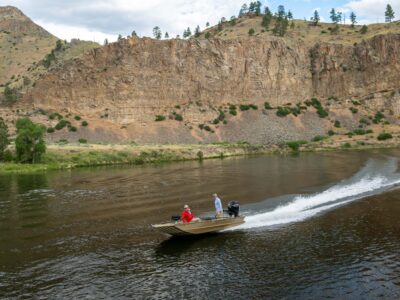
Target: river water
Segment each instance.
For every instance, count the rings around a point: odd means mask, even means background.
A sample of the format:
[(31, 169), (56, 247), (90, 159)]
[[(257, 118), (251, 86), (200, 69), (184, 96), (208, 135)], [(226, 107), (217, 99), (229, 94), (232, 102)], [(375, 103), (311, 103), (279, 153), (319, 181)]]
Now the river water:
[[(355, 151), (324, 153), (305, 153), (295, 156), (262, 156), (165, 164), (156, 166), (91, 168), (32, 175), (0, 175), (0, 298), (103, 299), (282, 299), (314, 299), (323, 298), (346, 299), (400, 298), (400, 193), (397, 187), (400, 183), (399, 162), (400, 150)], [(188, 239), (171, 238), (151, 229), (150, 224), (168, 220), (171, 215), (181, 212), (184, 204), (189, 204), (196, 215), (208, 215), (214, 210), (211, 194), (217, 192), (225, 204), (230, 200), (240, 200), (241, 211), (246, 217), (246, 223), (237, 228), (221, 233)]]

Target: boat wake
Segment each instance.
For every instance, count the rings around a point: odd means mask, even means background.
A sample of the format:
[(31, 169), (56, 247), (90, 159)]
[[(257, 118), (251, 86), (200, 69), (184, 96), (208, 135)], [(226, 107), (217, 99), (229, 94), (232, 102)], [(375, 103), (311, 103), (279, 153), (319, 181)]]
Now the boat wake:
[(309, 195), (295, 195), (285, 204), (276, 207), (268, 211), (247, 211), (244, 208), (245, 219), (245, 223), (229, 230), (245, 229), (269, 226), (289, 223), (302, 221), (328, 210), (363, 198), (383, 192), (395, 187), (400, 184), (400, 175), (398, 172), (398, 158), (389, 158), (383, 162), (379, 160), (369, 160), (362, 169), (349, 179), (340, 182), (324, 191)]

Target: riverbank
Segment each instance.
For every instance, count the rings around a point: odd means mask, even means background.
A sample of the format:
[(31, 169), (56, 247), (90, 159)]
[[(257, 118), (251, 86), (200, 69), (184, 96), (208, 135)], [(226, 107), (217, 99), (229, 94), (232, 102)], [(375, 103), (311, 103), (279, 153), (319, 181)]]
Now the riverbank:
[(393, 148), (400, 147), (400, 142), (398, 138), (382, 142), (361, 137), (343, 138), (336, 137), (334, 138), (325, 138), (319, 141), (310, 142), (298, 141), (298, 147), (291, 147), (287, 144), (277, 145), (252, 145), (248, 143), (241, 143), (233, 144), (223, 143), (188, 145), (145, 145), (127, 144), (123, 145), (115, 144), (53, 144), (47, 145), (47, 151), (40, 164), (0, 163), (0, 173), (24, 173), (41, 172), (51, 170), (55, 170), (70, 169), (80, 167), (98, 166), (123, 164), (138, 165), (191, 160), (198, 160), (238, 156), (268, 154), (285, 154), (303, 152), (353, 150), (388, 148)]

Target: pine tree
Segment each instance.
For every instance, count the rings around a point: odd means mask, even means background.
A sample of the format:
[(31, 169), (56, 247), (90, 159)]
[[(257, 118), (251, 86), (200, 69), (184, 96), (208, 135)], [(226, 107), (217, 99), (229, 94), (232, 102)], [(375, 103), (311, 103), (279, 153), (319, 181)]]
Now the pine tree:
[(314, 13), (313, 17), (311, 17), (311, 21), (312, 21), (314, 26), (317, 26), (320, 20), (319, 14), (317, 10), (315, 10)]
[(283, 5), (279, 5), (278, 8), (277, 16), (278, 18), (280, 17), (282, 18), (286, 15), (284, 6)]
[(389, 22), (389, 23), (394, 19), (395, 15), (395, 14), (390, 4), (387, 4), (386, 10), (385, 13), (385, 22)]
[(357, 23), (356, 18), (356, 16), (354, 12), (351, 12), (350, 15), (351, 27), (354, 27), (355, 23)]
[(254, 10), (256, 15), (259, 16), (261, 13), (261, 9), (262, 3), (260, 1), (256, 1), (255, 4), (255, 10)]
[(133, 30), (131, 36), (133, 37), (137, 37), (137, 34), (135, 30)]
[(232, 26), (236, 25), (236, 16), (231, 16), (230, 21), (229, 21), (231, 26)]
[(268, 30), (272, 19), (272, 15), (270, 12), (269, 14), (265, 14), (262, 19), (262, 26), (266, 29), (264, 30)]
[(195, 29), (195, 37), (199, 37), (201, 33), (200, 27), (198, 24), (197, 27)]
[(330, 18), (332, 21), (332, 22), (336, 24), (337, 22), (337, 16), (336, 11), (333, 7), (332, 10), (330, 12)]
[(159, 39), (161, 39), (162, 34), (160, 29), (159, 26), (155, 26), (153, 29), (153, 34), (154, 38)]
[(210, 23), (208, 21), (206, 24), (207, 29), (210, 25)]
[(246, 3), (244, 3), (241, 8), (239, 12), (239, 17), (241, 17), (248, 13), (249, 11), (248, 7)]
[(108, 42), (109, 44), (107, 37), (104, 41), (104, 46), (108, 45)]
[(119, 33), (117, 40), (120, 41), (123, 39), (122, 35), (120, 34)]
[(169, 38), (169, 36), (168, 32), (165, 32), (165, 34), (164, 38), (167, 39)]
[(290, 20), (293, 20), (293, 15), (291, 11), (289, 10), (287, 14), (287, 18)]
[(183, 38), (187, 38), (191, 36), (192, 34), (190, 28), (188, 27), (183, 33)]

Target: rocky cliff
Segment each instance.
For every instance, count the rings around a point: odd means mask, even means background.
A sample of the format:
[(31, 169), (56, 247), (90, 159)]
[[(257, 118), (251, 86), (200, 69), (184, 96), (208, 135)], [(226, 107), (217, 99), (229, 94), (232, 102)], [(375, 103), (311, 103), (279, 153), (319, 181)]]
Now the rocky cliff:
[[(400, 112), (399, 92), (400, 84), (400, 33), (377, 36), (352, 46), (332, 43), (316, 43), (310, 46), (300, 40), (271, 37), (262, 39), (256, 38), (221, 39), (159, 40), (131, 38), (92, 51), (82, 58), (70, 61), (46, 75), (25, 98), (26, 106), (49, 110), (62, 110), (68, 114), (80, 114), (96, 123), (96, 129), (85, 135), (106, 140), (134, 140), (140, 142), (175, 142), (246, 141), (265, 143), (294, 139), (307, 138), (324, 133), (332, 126), (333, 118), (340, 119), (351, 127), (357, 126), (360, 115), (352, 115), (347, 104), (357, 100), (363, 104), (364, 113), (372, 115), (379, 109), (387, 109), (396, 118)], [(277, 117), (274, 111), (262, 110), (265, 102), (269, 102), (273, 107), (301, 102), (312, 97), (331, 99), (324, 102), (331, 116), (327, 118), (319, 118), (312, 108), (299, 116)], [(231, 104), (238, 105), (255, 104), (259, 110), (241, 111), (235, 116), (228, 114)], [(212, 122), (220, 115), (223, 110), (226, 124)], [(167, 121), (155, 122), (156, 115), (167, 116)], [(208, 123), (210, 128), (207, 132), (197, 127)], [(176, 113), (183, 117), (181, 122), (175, 120)]]
[[(82, 56), (76, 55), (77, 46), (73, 43), (63, 44), (59, 50), (50, 52), (55, 54), (54, 61), (46, 67), (40, 61), (32, 64), (29, 72), (15, 76), (11, 66), (0, 74), (12, 79), (10, 86), (23, 98), (12, 107), (0, 109), (0, 114), (11, 126), (19, 116), (28, 116), (52, 128), (46, 138), (54, 141), (65, 139), (72, 141), (84, 138), (94, 142), (184, 143), (227, 141), (231, 142), (246, 141), (253, 143), (274, 144), (291, 140), (310, 139), (317, 135), (324, 135), (330, 130), (345, 132), (371, 123), (377, 112), (381, 111), (384, 117), (378, 119), (380, 123), (398, 123), (400, 112), (400, 43), (399, 24), (371, 24), (367, 34), (360, 33), (360, 27), (340, 26), (339, 30), (329, 33), (331, 24), (312, 26), (303, 21), (294, 21), (285, 38), (276, 37), (261, 27), (261, 17), (242, 17), (233, 25), (227, 21), (222, 26), (207, 28), (208, 39), (202, 32), (198, 38), (158, 40), (147, 38), (130, 38), (98, 48), (94, 48)], [(55, 41), (54, 37), (35, 25), (18, 10), (6, 7), (0, 9), (0, 23), (7, 25), (10, 31), (2, 31), (0, 35), (9, 45), (11, 37), (31, 38), (35, 41)], [(14, 65), (23, 56), (19, 48), (10, 52), (3, 63)], [(255, 36), (248, 36), (249, 27), (255, 28)], [(312, 104), (306, 100), (313, 97), (320, 99)], [(42, 52), (36, 59), (45, 57)], [(340, 130), (334, 123), (343, 125)]]

